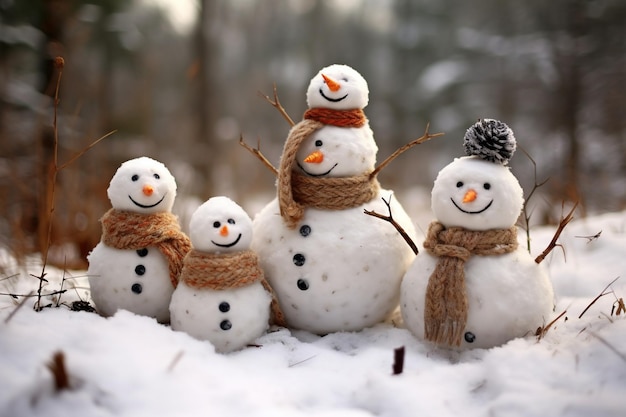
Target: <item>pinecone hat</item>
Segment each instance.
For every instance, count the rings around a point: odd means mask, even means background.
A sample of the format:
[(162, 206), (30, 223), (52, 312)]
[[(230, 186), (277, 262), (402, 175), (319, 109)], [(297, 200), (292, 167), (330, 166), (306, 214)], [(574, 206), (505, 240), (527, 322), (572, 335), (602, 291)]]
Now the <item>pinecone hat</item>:
[(512, 130), (504, 123), (500, 121), (492, 119), (479, 119), (477, 123), (468, 128), (464, 137), (464, 147), (465, 151), (468, 156), (477, 156), (485, 160), (503, 165), (507, 165), (516, 148), (516, 140)]

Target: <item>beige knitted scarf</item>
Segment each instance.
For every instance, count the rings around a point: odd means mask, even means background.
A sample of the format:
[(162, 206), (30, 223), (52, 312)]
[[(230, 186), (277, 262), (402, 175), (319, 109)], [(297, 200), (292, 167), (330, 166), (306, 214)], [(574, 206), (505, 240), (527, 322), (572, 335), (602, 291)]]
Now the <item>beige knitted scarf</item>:
[(375, 176), (370, 176), (369, 172), (358, 176), (341, 178), (311, 177), (292, 170), (298, 149), (303, 141), (317, 130), (328, 124), (343, 127), (361, 127), (367, 123), (367, 119), (361, 109), (348, 110), (316, 109), (307, 110), (302, 121), (293, 126), (285, 143), (278, 171), (278, 199), (281, 215), (289, 228), (295, 228), (304, 215), (304, 211), (306, 207), (335, 210), (355, 207), (372, 200), (376, 196), (380, 186)]
[(426, 292), (424, 313), (425, 329), (425, 339), (440, 344), (451, 346), (460, 346), (467, 321), (468, 306), (465, 282), (464, 267), (465, 262), (473, 255), (486, 256), (498, 255), (513, 252), (518, 245), (516, 228), (481, 231), (471, 231), (458, 227), (446, 228), (440, 223), (435, 221), (430, 224), (424, 246), (427, 251), (438, 258), (437, 264), (429, 279)]
[(102, 242), (106, 245), (117, 249), (128, 250), (138, 250), (151, 246), (155, 246), (165, 256), (168, 261), (170, 279), (173, 286), (177, 286), (185, 255), (191, 250), (191, 244), (189, 238), (182, 232), (176, 216), (169, 212), (162, 212), (150, 214), (140, 214), (128, 211), (111, 209), (101, 218), (102, 228)]
[(191, 250), (184, 259), (184, 263), (180, 277), (180, 281), (194, 288), (206, 288), (214, 290), (223, 290), (243, 287), (260, 281), (263, 286), (272, 296), (271, 309), (272, 314), (271, 323), (286, 327), (285, 318), (279, 306), (278, 301), (274, 292), (265, 278), (259, 263), (258, 255), (250, 250), (220, 254), (203, 252), (196, 250)]

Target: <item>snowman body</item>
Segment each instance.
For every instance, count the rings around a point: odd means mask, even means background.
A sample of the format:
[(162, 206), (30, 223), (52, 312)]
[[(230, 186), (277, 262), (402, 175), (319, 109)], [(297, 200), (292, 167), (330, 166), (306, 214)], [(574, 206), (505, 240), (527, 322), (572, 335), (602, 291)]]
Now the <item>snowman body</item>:
[[(271, 295), (264, 287), (261, 281), (257, 280), (248, 284), (230, 288), (214, 288), (197, 284), (192, 285), (185, 265), (181, 274), (181, 279), (172, 297), (170, 307), (172, 329), (185, 332), (198, 339), (210, 341), (219, 352), (228, 352), (240, 349), (251, 343), (269, 328)], [(199, 257), (212, 255), (217, 256), (240, 253), (249, 249), (252, 233), (252, 221), (241, 207), (227, 197), (212, 197), (193, 213), (190, 223), (189, 232), (192, 243)], [(214, 280), (210, 270), (201, 279)]]
[(200, 340), (209, 340), (219, 352), (227, 352), (240, 349), (251, 343), (267, 330), (270, 316), (269, 307), (272, 298), (259, 282), (240, 288), (223, 290), (197, 289), (180, 282), (173, 294), (170, 307), (171, 315), (171, 325), (174, 330), (183, 331)]
[[(520, 247), (515, 251), (508, 254), (493, 256), (473, 256), (465, 263), (465, 276), (469, 308), (462, 349), (477, 348), (489, 348), (502, 345), (512, 339), (535, 334), (537, 328), (549, 322), (554, 305), (554, 297), (551, 283), (543, 266), (536, 264), (526, 250)], [(437, 258), (423, 251), (417, 256), (404, 277), (401, 289), (401, 312), (406, 327), (419, 339), (424, 340), (424, 301), (429, 278), (436, 266)]]
[(156, 247), (150, 247), (137, 250), (122, 250), (110, 247), (101, 242), (90, 252), (88, 273), (92, 299), (97, 307), (98, 312), (104, 316), (112, 316), (117, 310), (122, 309), (141, 315), (153, 317), (161, 323), (167, 323), (169, 319), (169, 311), (168, 306), (174, 288), (170, 280), (167, 260)]
[[(110, 316), (120, 309), (155, 318), (159, 323), (169, 323), (169, 304), (174, 288), (170, 275), (168, 260), (156, 246), (148, 246), (134, 250), (118, 249), (107, 245), (101, 240), (87, 257), (89, 264), (87, 273), (90, 286), (91, 296), (98, 312), (104, 316)], [(146, 157), (142, 157), (127, 161), (120, 166), (111, 180), (107, 193), (113, 208), (120, 211), (146, 215), (162, 212), (171, 212), (176, 192), (175, 180), (169, 171), (162, 163)]]
[[(551, 282), (544, 267), (536, 263), (525, 248), (525, 244), (519, 244), (516, 248), (506, 253), (494, 255), (471, 255), (463, 266), (467, 306), (467, 320), (459, 348), (488, 348), (501, 345), (512, 339), (535, 334), (538, 328), (549, 322), (554, 306), (554, 295)], [(431, 206), (436, 219), (446, 228), (460, 228), (467, 231), (480, 232), (507, 230), (514, 226), (523, 206), (523, 191), (517, 180), (504, 164), (477, 155), (457, 158), (439, 172), (433, 186)], [(403, 278), (400, 304), (402, 317), (407, 328), (419, 339), (425, 340), (425, 314), (429, 281), (440, 258), (423, 249), (415, 259)], [(503, 142), (486, 147), (503, 152), (507, 140), (515, 141), (511, 131), (503, 123), (487, 119), (479, 122), (466, 133), (466, 138), (473, 135), (473, 129), (495, 129), (493, 135)], [(514, 141), (509, 151), (508, 158), (514, 149)], [(519, 236), (512, 241), (519, 243)]]
[[(378, 197), (362, 206), (337, 211), (308, 208), (300, 224), (294, 230), (286, 227), (280, 215), (277, 200), (273, 200), (255, 217), (252, 247), (259, 255), (267, 279), (275, 291), (289, 326), (319, 334), (341, 331), (357, 331), (383, 321), (398, 305), (400, 283), (404, 273), (414, 257), (413, 253), (393, 227), (386, 222), (374, 222), (363, 213), (364, 209), (386, 214), (387, 208), (381, 198), (389, 199), (392, 193), (382, 189)], [(392, 199), (391, 208), (394, 218), (413, 237), (414, 231), (411, 220), (399, 203)]]
[[(393, 217), (406, 231), (409, 236), (414, 237), (414, 228), (411, 220), (402, 207), (392, 196), (392, 191), (376, 188), (367, 194), (369, 199), (331, 208), (322, 208), (314, 203), (302, 203), (305, 211), (295, 224), (289, 224), (281, 214), (282, 180), (286, 171), (305, 178), (312, 183), (319, 179), (352, 179), (365, 177), (375, 169), (377, 148), (372, 131), (364, 115), (357, 124), (350, 125), (315, 119), (322, 124), (312, 133), (299, 135), (298, 126), (306, 126), (306, 120), (295, 126), (287, 139), (281, 160), (278, 184), (278, 196), (255, 216), (252, 249), (259, 255), (266, 277), (276, 294), (287, 323), (291, 327), (319, 334), (341, 331), (357, 331), (383, 321), (398, 305), (400, 281), (414, 254), (391, 224), (373, 221), (363, 213), (365, 209), (385, 214), (388, 209), (383, 200), (390, 201)], [(308, 114), (328, 112), (343, 115), (357, 113), (362, 115), (362, 109), (368, 104), (368, 87), (363, 77), (351, 68), (343, 65), (332, 65), (321, 70), (311, 81), (307, 91)], [(347, 187), (332, 194), (350, 197), (364, 194)], [(325, 202), (323, 186), (319, 186), (318, 202)], [(290, 156), (295, 142), (298, 147), (292, 162)], [(293, 190), (306, 195), (305, 188)]]

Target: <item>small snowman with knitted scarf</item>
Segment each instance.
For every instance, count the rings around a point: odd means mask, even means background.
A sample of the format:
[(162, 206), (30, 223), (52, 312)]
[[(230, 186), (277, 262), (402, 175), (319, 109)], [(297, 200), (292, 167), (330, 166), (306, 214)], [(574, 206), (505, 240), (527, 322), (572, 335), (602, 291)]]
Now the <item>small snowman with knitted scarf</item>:
[(177, 217), (171, 213), (176, 194), (176, 182), (169, 170), (160, 162), (147, 157), (141, 157), (124, 162), (118, 169), (111, 180), (107, 191), (112, 207), (102, 218), (102, 239), (88, 256), (89, 267), (87, 272), (92, 298), (98, 312), (104, 316), (110, 316), (120, 309), (155, 318), (159, 323), (169, 323), (169, 305), (172, 293), (177, 285), (184, 257), (191, 248), (191, 241), (181, 230)]
[[(321, 335), (339, 331), (357, 331), (385, 320), (398, 305), (401, 278), (415, 255), (391, 226), (371, 222), (363, 213), (364, 208), (387, 210), (386, 202), (408, 235), (415, 236), (412, 221), (398, 202), (390, 198), (392, 192), (381, 188), (376, 175), (388, 159), (375, 169), (377, 146), (363, 109), (368, 103), (369, 95), (367, 83), (357, 71), (347, 65), (332, 65), (322, 69), (311, 79), (306, 96), (309, 109), (304, 113), (303, 120), (293, 126), (286, 140), (277, 173), (277, 197), (255, 216), (252, 249), (259, 254), (266, 277), (275, 291), (289, 326)], [(427, 140), (438, 135), (425, 134), (420, 140)]]
[(432, 190), (432, 210), (437, 220), (430, 224), (424, 244), (425, 253), (420, 253), (404, 276), (401, 289), (401, 311), (406, 327), (418, 338), (443, 347), (460, 348), (488, 348), (501, 345), (514, 338), (535, 334), (536, 330), (547, 323), (554, 307), (554, 296), (551, 282), (546, 272), (518, 242), (515, 224), (523, 207), (523, 190), (507, 165), (516, 147), (515, 136), (507, 125), (497, 120), (485, 119), (479, 121), (466, 131), (464, 145), (467, 156), (456, 159), (439, 172)]
[(217, 196), (206, 201), (193, 214), (190, 221), (189, 234), (194, 248), (185, 257), (179, 284), (173, 294), (170, 306), (172, 329), (185, 332), (198, 339), (210, 341), (218, 352), (231, 352), (242, 348), (251, 343), (268, 329), (269, 323), (284, 326), (284, 320), (276, 299), (263, 274), (257, 254), (249, 249), (252, 233), (252, 220), (240, 206), (227, 197)]

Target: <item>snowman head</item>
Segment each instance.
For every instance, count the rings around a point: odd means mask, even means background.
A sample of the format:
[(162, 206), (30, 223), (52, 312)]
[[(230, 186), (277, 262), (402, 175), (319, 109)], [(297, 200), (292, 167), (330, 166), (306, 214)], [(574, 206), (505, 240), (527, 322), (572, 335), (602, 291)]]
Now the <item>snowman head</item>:
[(317, 177), (347, 177), (373, 171), (376, 162), (377, 146), (370, 133), (369, 129), (355, 129), (350, 136), (346, 137), (346, 133), (338, 129), (321, 129), (316, 131), (303, 140), (296, 154), (293, 169), (310, 176)]
[(433, 185), (431, 205), (435, 217), (446, 227), (462, 227), (469, 230), (485, 230), (511, 228), (516, 222), (524, 204), (523, 191), (518, 181), (506, 165), (515, 150), (515, 139), (511, 130), (504, 123), (494, 120), (486, 119), (478, 122), (466, 132), (464, 146), (469, 156), (458, 158), (440, 171)]
[(221, 196), (211, 198), (201, 205), (192, 215), (189, 226), (189, 236), (195, 249), (203, 252), (220, 253), (241, 251), (249, 249), (252, 238), (252, 221), (248, 214), (237, 204), (229, 198)]
[(139, 213), (148, 214), (159, 212), (168, 212), (172, 209), (176, 195), (177, 186), (174, 178), (168, 169), (160, 162), (147, 157), (141, 157), (124, 162), (118, 169), (111, 180), (107, 191), (107, 195), (114, 209), (131, 211)]
[(329, 108), (339, 110), (362, 109), (367, 106), (369, 98), (369, 92), (367, 83), (363, 77), (354, 69), (346, 65), (333, 64), (320, 70), (311, 80), (306, 94), (308, 107), (311, 108)]

